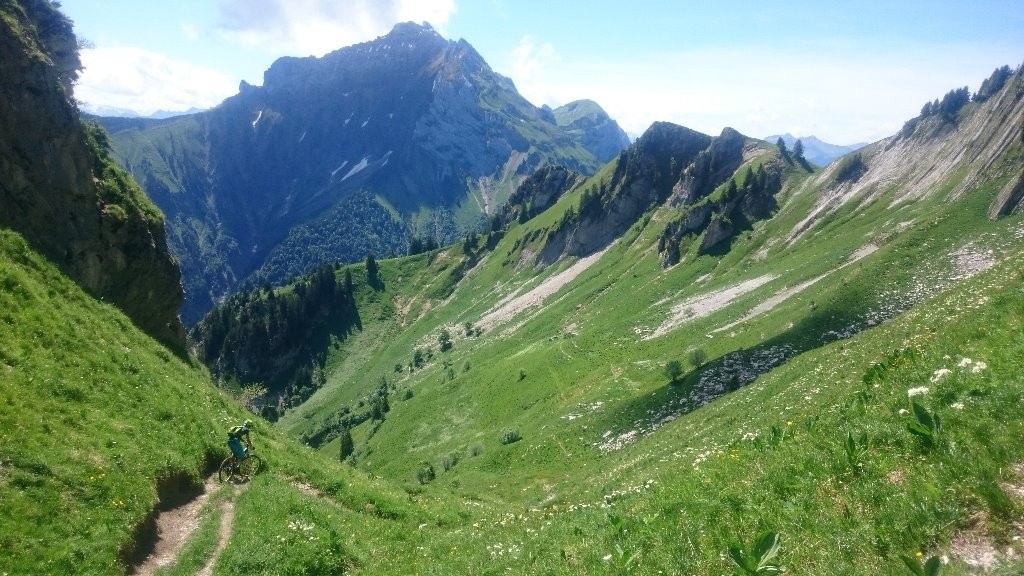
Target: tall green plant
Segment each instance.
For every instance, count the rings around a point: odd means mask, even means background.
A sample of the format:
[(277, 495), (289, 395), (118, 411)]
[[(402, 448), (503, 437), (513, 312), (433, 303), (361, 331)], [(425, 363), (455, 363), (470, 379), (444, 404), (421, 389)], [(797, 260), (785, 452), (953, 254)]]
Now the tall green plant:
[(916, 401), (912, 401), (912, 412), (914, 420), (907, 423), (907, 427), (910, 432), (921, 438), (926, 448), (931, 448), (935, 446), (938, 441), (942, 425), (940, 416), (935, 412), (931, 411)]
[(767, 574), (779, 574), (785, 572), (785, 567), (773, 562), (780, 550), (780, 535), (776, 532), (764, 532), (755, 541), (749, 552), (744, 550), (742, 543), (738, 542), (729, 547), (729, 554), (740, 570), (742, 575), (753, 576)]

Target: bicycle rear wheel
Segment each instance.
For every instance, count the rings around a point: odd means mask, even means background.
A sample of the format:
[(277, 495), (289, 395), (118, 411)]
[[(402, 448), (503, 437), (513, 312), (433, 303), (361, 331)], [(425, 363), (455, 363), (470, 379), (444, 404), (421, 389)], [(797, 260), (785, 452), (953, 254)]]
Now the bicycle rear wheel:
[(239, 466), (239, 471), (241, 475), (248, 477), (252, 477), (261, 471), (263, 467), (263, 461), (258, 455), (250, 455), (242, 461)]

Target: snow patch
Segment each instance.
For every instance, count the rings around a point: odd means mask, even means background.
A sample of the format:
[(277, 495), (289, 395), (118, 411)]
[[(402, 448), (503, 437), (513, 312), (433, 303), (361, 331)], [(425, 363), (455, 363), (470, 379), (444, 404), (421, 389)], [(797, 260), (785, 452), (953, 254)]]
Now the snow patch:
[(364, 169), (368, 166), (368, 157), (364, 157), (359, 163), (352, 167), (349, 171), (340, 181), (344, 181), (350, 177), (356, 174)]
[(331, 171), (331, 179), (335, 178), (336, 173), (343, 169), (348, 163), (348, 160), (345, 160), (345, 161), (335, 169)]
[(260, 109), (256, 118), (252, 123), (252, 127), (255, 129), (258, 123), (261, 119), (262, 117), (263, 111), (264, 110)]
[(298, 142), (302, 142), (306, 136), (308, 131), (304, 131), (298, 140)]

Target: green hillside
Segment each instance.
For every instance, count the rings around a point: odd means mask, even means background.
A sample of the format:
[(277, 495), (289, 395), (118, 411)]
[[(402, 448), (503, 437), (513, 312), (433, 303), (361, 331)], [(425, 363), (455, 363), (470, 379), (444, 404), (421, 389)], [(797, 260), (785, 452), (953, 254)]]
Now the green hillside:
[[(1013, 184), (1022, 154), (1018, 141), (1003, 149), (981, 178), (970, 178), (975, 165), (955, 166), (922, 197), (906, 202), (907, 187), (899, 182), (870, 188), (871, 197), (820, 210), (820, 198), (849, 185), (830, 172), (812, 174), (788, 168), (774, 217), (733, 238), (727, 250), (701, 255), (702, 235), (683, 237), (680, 264), (664, 269), (657, 245), (665, 224), (694, 208), (662, 206), (648, 213), (572, 281), (514, 313), (500, 314), (501, 304), (541, 290), (560, 273), (589, 262), (562, 261), (539, 270), (529, 264), (571, 209), (578, 211), (587, 189), (612, 177), (614, 165), (561, 198), (552, 210), (508, 231), (447, 297), (447, 271), (470, 259), (459, 245), (425, 258), (381, 262), (384, 290), (360, 289), (364, 330), (341, 342), (327, 356), (324, 386), (306, 403), (285, 413), (281, 427), (316, 446), (350, 426), (355, 448), (350, 463), (417, 489), (427, 462), (437, 475), (423, 490), (505, 503), (546, 514), (642, 486), (651, 478), (679, 496), (670, 503), (638, 496), (633, 506), (647, 519), (671, 514), (714, 518), (717, 547), (653, 553), (670, 531), (686, 535), (688, 524), (654, 519), (635, 547), (660, 558), (639, 571), (674, 570), (668, 558), (678, 558), (687, 573), (726, 569), (711, 563), (731, 536), (775, 527), (800, 542), (824, 542), (855, 529), (863, 531), (865, 542), (843, 548), (843, 574), (898, 571), (898, 554), (915, 547), (948, 552), (953, 533), (971, 527), (971, 515), (983, 507), (1002, 543), (1011, 542), (1018, 508), (1000, 482), (1013, 482), (1014, 432), (984, 448), (991, 431), (971, 417), (969, 435), (952, 442), (974, 454), (970, 479), (947, 444), (937, 468), (947, 471), (911, 490), (886, 481), (898, 458), (875, 453), (882, 446), (906, 460), (940, 458), (915, 442), (898, 410), (911, 408), (905, 390), (927, 386), (940, 364), (1017, 347), (1013, 282), (1023, 234), (1019, 217), (990, 220), (987, 214)], [(837, 471), (847, 432), (854, 433), (854, 455), (865, 453), (884, 473), (865, 483), (877, 502), (855, 501), (859, 512), (841, 521), (814, 515), (825, 506), (821, 494), (804, 494), (825, 479), (844, 486), (850, 481)], [(975, 318), (935, 301), (969, 302), (963, 280), (1004, 261), (1005, 301), (985, 314), (1006, 317), (1000, 342), (965, 339)], [(758, 462), (749, 468), (727, 466), (699, 479), (716, 492), (734, 493), (733, 517), (703, 507), (727, 505), (719, 497), (700, 505), (691, 464), (734, 450)], [(966, 377), (933, 404), (948, 422), (964, 399), (989, 397)], [(964, 127), (1002, 114), (1019, 115), (1019, 98), (994, 105), (969, 104), (959, 115)], [(939, 487), (954, 495), (954, 504), (930, 495), (920, 511), (884, 507), (886, 500)], [(809, 444), (784, 455), (769, 455), (765, 443), (799, 425)], [(860, 388), (876, 363), (914, 367), (892, 376), (884, 393)], [(815, 462), (798, 504), (774, 481)], [(382, 380), (388, 384), (390, 410), (382, 418), (345, 418), (371, 410)], [(894, 139), (863, 152), (869, 167), (883, 165), (888, 150), (904, 144)], [(854, 418), (846, 407), (863, 391), (875, 405)], [(1000, 382), (1014, 390), (1014, 355), (1008, 353)], [(751, 493), (751, 478), (733, 487), (732, 475), (762, 477), (765, 493)], [(918, 134), (916, 147), (951, 146), (949, 140)], [(665, 365), (676, 359), (685, 369), (674, 385), (665, 374)], [(590, 535), (613, 531), (601, 513), (595, 514)], [(320, 445), (327, 458), (338, 457), (338, 439)], [(921, 303), (935, 308), (888, 324)], [(817, 566), (827, 559), (807, 550), (801, 562)], [(763, 508), (778, 520), (760, 521), (750, 510)], [(687, 362), (694, 350), (707, 357), (698, 368)], [(440, 332), (451, 335), (451, 350), (441, 352)], [(424, 365), (409, 369), (417, 349), (423, 352)], [(732, 179), (743, 183), (747, 165), (741, 165)], [(859, 332), (857, 354), (845, 339)], [(867, 444), (857, 448), (861, 432), (868, 432)], [(522, 439), (504, 445), (511, 431)], [(707, 198), (724, 194), (726, 183)]]
[[(188, 351), (168, 348), (52, 259), (31, 235), (0, 225), (0, 574), (212, 574), (216, 575), (453, 574), (768, 574), (926, 574), (1017, 574), (1024, 573), (1024, 291), (1024, 67), (998, 69), (974, 97), (963, 88), (929, 104), (897, 134), (817, 171), (773, 146), (728, 129), (714, 137), (661, 121), (589, 178), (553, 168), (513, 193), (519, 164), (506, 163), (506, 177), (467, 185), (484, 205), (510, 193), (516, 205), (455, 245), (414, 255), (341, 266), (329, 258), (308, 276), (234, 295), (212, 311), (190, 334)], [(255, 418), (254, 444), (268, 466), (249, 480), (221, 484), (215, 475), (230, 425)], [(282, 123), (271, 108), (240, 106), (264, 92), (244, 84), (233, 129), (254, 138)], [(187, 224), (202, 244), (194, 256), (234, 245), (212, 218)], [(591, 129), (604, 122), (585, 101), (567, 109), (527, 111)], [(372, 212), (342, 212), (363, 223), (392, 218), (395, 202), (363, 192)], [(0, 20), (11, 30), (26, 30), (23, 3), (9, 3)], [(162, 163), (152, 178), (169, 187), (192, 168)], [(502, 79), (478, 94), (492, 113), (501, 109)], [(89, 186), (58, 191), (104, 214), (118, 212), (81, 194)], [(300, 80), (303, 63), (285, 58), (269, 74)], [(120, 271), (133, 270), (138, 253), (111, 246)], [(292, 238), (295, 247), (330, 224), (330, 213)], [(40, 175), (50, 174), (45, 158), (11, 154)], [(426, 144), (444, 147), (453, 135), (442, 121)], [(57, 92), (67, 125), (80, 126), (63, 88)], [(4, 86), (20, 97), (52, 88), (23, 89), (13, 74)], [(398, 30), (434, 38), (434, 31), (409, 23)], [(56, 3), (40, 0), (25, 4), (56, 15)], [(182, 162), (202, 164), (186, 146)], [(99, 152), (104, 135), (90, 128)], [(92, 270), (107, 280), (109, 264)], [(83, 242), (108, 240), (90, 232)], [(273, 213), (271, 201), (252, 204)], [(295, 263), (285, 250), (278, 264)]]
[[(138, 330), (115, 308), (92, 299), (35, 252), (16, 233), (0, 232), (0, 307), (4, 336), (0, 344), (0, 465), (0, 574), (121, 574), (143, 554), (152, 538), (154, 511), (176, 506), (202, 492), (205, 477), (227, 453), (224, 430), (246, 417), (244, 411), (212, 386), (205, 368), (184, 361)], [(393, 561), (375, 554), (424, 522), (441, 525), (455, 517), (458, 507), (433, 505), (430, 500), (415, 506), (406, 494), (299, 447), (264, 424), (256, 424), (254, 443), (270, 469), (244, 490), (220, 489), (214, 499), (238, 501), (231, 543), (221, 555), (216, 573), (280, 574), (285, 573), (338, 573), (341, 567), (363, 565), (378, 574)], [(302, 530), (302, 542), (281, 540), (281, 535), (296, 536), (289, 523), (315, 523), (316, 529)], [(214, 539), (192, 551), (199, 568), (213, 552)], [(221, 511), (215, 506), (205, 512), (202, 527), (219, 525)]]

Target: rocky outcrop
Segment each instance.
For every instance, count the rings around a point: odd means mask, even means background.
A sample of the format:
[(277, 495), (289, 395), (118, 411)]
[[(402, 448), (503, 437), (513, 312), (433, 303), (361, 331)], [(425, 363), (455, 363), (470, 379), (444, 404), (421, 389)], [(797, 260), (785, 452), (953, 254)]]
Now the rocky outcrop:
[(1021, 151), (1024, 147), (1024, 65), (1001, 80), (999, 89), (993, 87), (984, 97), (971, 99), (964, 88), (952, 91), (941, 101), (926, 105), (921, 115), (908, 121), (898, 134), (858, 150), (861, 165), (854, 180), (837, 177), (850, 166), (845, 162), (835, 162), (814, 177), (806, 189), (820, 190), (808, 215), (794, 226), (787, 240), (793, 242), (841, 207), (866, 205), (882, 198), (894, 204), (911, 203), (924, 198), (941, 194), (944, 201), (955, 201), (995, 180), (1009, 183), (988, 209), (989, 216), (995, 218), (1015, 209), (1013, 181), (1020, 175)]
[(620, 236), (649, 209), (666, 201), (684, 169), (689, 166), (700, 153), (711, 145), (713, 137), (666, 122), (656, 122), (629, 148), (618, 155), (614, 172), (608, 185), (601, 188), (587, 191), (582, 198), (578, 211), (571, 209), (556, 228), (550, 232), (538, 259), (541, 264), (549, 264), (564, 256), (582, 257), (598, 251)]
[(561, 166), (547, 166), (538, 170), (524, 180), (509, 198), (503, 210), (503, 224), (507, 226), (516, 221), (523, 222), (544, 211), (553, 205), (564, 194), (582, 183), (586, 179), (582, 175)]
[[(784, 164), (774, 149), (762, 142), (748, 138), (728, 127), (716, 138), (669, 123), (659, 122), (652, 125), (638, 141), (619, 155), (610, 178), (594, 184), (582, 192), (578, 203), (568, 208), (558, 223), (547, 231), (544, 245), (537, 257), (537, 264), (548, 265), (566, 256), (583, 257), (593, 254), (610, 245), (651, 209), (663, 205), (677, 209), (678, 216), (667, 224), (658, 245), (664, 264), (671, 265), (679, 262), (681, 242), (688, 236), (700, 237), (699, 253), (710, 252), (755, 222), (769, 217), (776, 207), (774, 195), (780, 188)], [(534, 174), (538, 181), (551, 180), (551, 172)], [(749, 167), (741, 174), (736, 173), (745, 163)], [(721, 188), (724, 183), (731, 180), (730, 186)]]
[(1010, 179), (993, 202), (988, 213), (989, 218), (994, 220), (1000, 217), (1019, 212), (1024, 204), (1024, 168), (1021, 168), (1020, 173), (1015, 177)]
[(48, 0), (23, 0), (0, 5), (0, 182), (0, 225), (17, 231), (90, 293), (121, 308), (138, 326), (164, 342), (183, 351), (184, 333), (176, 312), (182, 299), (178, 269), (167, 252), (162, 216), (125, 173), (110, 160), (106, 135), (100, 128), (84, 125), (73, 102), (72, 85), (81, 67), (71, 23)]
[[(784, 161), (763, 143), (749, 139), (731, 128), (726, 128), (684, 171), (669, 200), (669, 205), (682, 207), (680, 216), (667, 224), (659, 243), (659, 252), (663, 254), (663, 265), (673, 265), (680, 260), (680, 246), (685, 237), (703, 233), (697, 253), (708, 253), (741, 230), (747, 229), (755, 222), (769, 217), (775, 208), (774, 194), (780, 190)], [(756, 169), (750, 167), (742, 174), (736, 174), (742, 165), (759, 157), (764, 157)], [(712, 193), (726, 182), (730, 182), (717, 197), (712, 197)]]
[(725, 128), (721, 134), (713, 140), (710, 146), (696, 157), (691, 165), (687, 166), (679, 180), (674, 187), (669, 201), (671, 205), (693, 204), (709, 194), (736, 171), (744, 161), (744, 146), (747, 138), (732, 128)]

